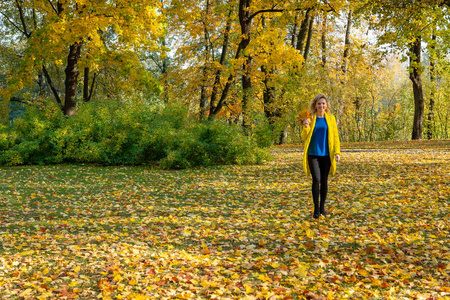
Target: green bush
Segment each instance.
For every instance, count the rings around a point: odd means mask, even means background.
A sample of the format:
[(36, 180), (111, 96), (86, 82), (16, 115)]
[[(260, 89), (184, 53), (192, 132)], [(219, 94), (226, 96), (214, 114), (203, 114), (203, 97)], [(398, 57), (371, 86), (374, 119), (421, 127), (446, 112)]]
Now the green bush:
[(252, 134), (259, 147), (269, 147), (273, 145), (274, 141), (274, 131), (273, 126), (269, 125), (268, 122), (259, 125), (252, 130)]
[(64, 162), (77, 163), (95, 163), (105, 165), (153, 164), (165, 168), (184, 168), (224, 164), (258, 164), (271, 159), (267, 149), (260, 149), (255, 140), (245, 135), (240, 127), (220, 121), (210, 121), (201, 123), (190, 119), (187, 110), (179, 107), (159, 107), (136, 102), (124, 103), (97, 103), (82, 104), (75, 116), (66, 117), (52, 106), (28, 109), (24, 117), (15, 121), (12, 127), (0, 127), (0, 164), (12, 165), (29, 164), (48, 164)]
[(62, 161), (62, 156), (55, 142), (55, 131), (62, 123), (62, 117), (52, 104), (39, 108), (30, 107), (26, 114), (21, 118), (15, 119), (13, 128), (3, 130), (2, 136), (7, 135), (3, 140), (8, 140), (9, 147), (6, 149), (0, 146), (0, 163), (9, 165), (28, 164), (50, 164), (57, 163)]
[(261, 164), (271, 159), (271, 157), (267, 149), (258, 148), (256, 142), (251, 138), (245, 135), (241, 127), (218, 120), (216, 121), (209, 121), (202, 123), (198, 123), (186, 128), (183, 133), (178, 136), (178, 142), (174, 144), (172, 149), (160, 164), (164, 168), (186, 168), (198, 166), (205, 166), (227, 164)]

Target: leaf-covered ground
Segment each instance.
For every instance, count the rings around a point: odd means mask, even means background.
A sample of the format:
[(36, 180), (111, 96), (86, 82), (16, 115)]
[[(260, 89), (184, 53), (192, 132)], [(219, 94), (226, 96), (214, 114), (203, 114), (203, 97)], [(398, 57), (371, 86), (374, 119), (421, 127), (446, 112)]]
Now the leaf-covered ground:
[(263, 166), (230, 166), (178, 171), (153, 170), (145, 167), (43, 166), (0, 168), (0, 290), (2, 299), (298, 299), (450, 299), (450, 141), (407, 142), (344, 144), (337, 175), (330, 179), (328, 207), (332, 216), (316, 220), (311, 217), (310, 181), (301, 171), (301, 147), (297, 145), (274, 148), (275, 161)]

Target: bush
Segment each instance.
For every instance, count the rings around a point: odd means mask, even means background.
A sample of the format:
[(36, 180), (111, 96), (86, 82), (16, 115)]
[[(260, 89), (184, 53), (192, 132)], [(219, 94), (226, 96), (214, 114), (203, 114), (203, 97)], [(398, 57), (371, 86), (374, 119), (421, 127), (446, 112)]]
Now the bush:
[(259, 147), (269, 147), (273, 145), (274, 141), (274, 126), (270, 125), (266, 118), (261, 117), (256, 120), (257, 122), (256, 126), (252, 129), (252, 134)]
[(256, 140), (258, 147), (265, 148), (269, 147), (275, 144), (279, 144), (281, 140), (283, 132), (287, 124), (287, 121), (283, 119), (276, 120), (273, 124), (270, 124), (267, 118), (262, 114), (261, 114), (256, 117), (254, 125), (251, 131), (253, 138)]
[[(62, 123), (60, 112), (56, 110), (54, 105), (50, 104), (38, 109), (31, 106), (23, 118), (14, 119), (14, 124), (12, 128), (4, 128), (1, 139), (0, 154), (0, 163), (9, 165), (28, 164), (48, 164), (57, 163), (62, 161), (61, 149), (58, 149), (55, 138), (55, 131)], [(7, 148), (5, 148), (5, 139)]]
[(259, 164), (271, 158), (267, 149), (260, 149), (254, 139), (245, 135), (240, 127), (220, 121), (197, 122), (190, 119), (186, 110), (179, 107), (159, 107), (137, 102), (104, 104), (96, 102), (82, 105), (75, 116), (69, 117), (63, 116), (60, 110), (51, 105), (37, 109), (28, 109), (24, 117), (15, 121), (12, 127), (4, 126), (0, 128), (0, 164), (12, 165), (29, 164), (48, 164), (64, 162), (81, 163), (95, 163), (106, 165), (153, 164), (165, 168), (184, 168), (224, 164)]
[(209, 121), (202, 123), (198, 123), (186, 128), (183, 132), (178, 135), (178, 139), (176, 143), (172, 145), (172, 149), (160, 164), (164, 168), (185, 168), (199, 166), (205, 166), (227, 164), (261, 164), (272, 158), (267, 149), (262, 149), (258, 148), (255, 141), (245, 135), (241, 128), (236, 125), (227, 124), (219, 120), (217, 121)]

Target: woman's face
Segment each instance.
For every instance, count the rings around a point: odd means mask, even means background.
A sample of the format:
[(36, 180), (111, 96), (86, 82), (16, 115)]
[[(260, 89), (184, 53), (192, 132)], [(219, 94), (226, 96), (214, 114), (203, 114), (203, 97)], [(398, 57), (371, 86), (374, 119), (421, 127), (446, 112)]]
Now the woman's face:
[(316, 103), (315, 107), (316, 107), (317, 112), (322, 113), (326, 111), (327, 105), (327, 101), (323, 98), (319, 99)]

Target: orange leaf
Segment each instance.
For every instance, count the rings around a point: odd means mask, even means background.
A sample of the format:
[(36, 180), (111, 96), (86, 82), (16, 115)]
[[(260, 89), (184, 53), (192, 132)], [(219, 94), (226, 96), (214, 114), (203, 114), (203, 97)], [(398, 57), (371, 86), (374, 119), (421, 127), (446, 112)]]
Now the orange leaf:
[(309, 243), (305, 243), (305, 247), (308, 248), (314, 248), (315, 247), (314, 243), (308, 242)]
[(201, 251), (201, 254), (205, 255), (210, 254), (210, 251), (208, 247), (203, 247)]
[(303, 110), (299, 112), (298, 117), (299, 120), (308, 119), (310, 119), (312, 116), (309, 110)]

